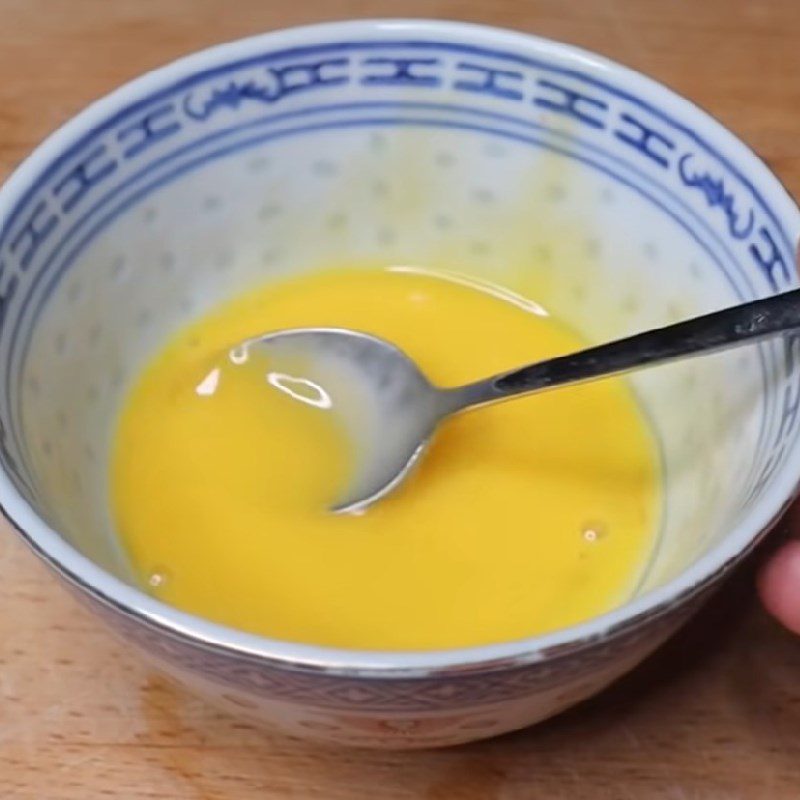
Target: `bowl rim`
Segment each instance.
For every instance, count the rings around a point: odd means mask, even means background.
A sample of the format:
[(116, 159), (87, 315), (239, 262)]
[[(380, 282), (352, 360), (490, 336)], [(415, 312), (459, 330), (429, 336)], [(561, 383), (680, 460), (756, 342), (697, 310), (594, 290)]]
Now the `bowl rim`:
[[(290, 642), (248, 633), (183, 612), (122, 581), (89, 560), (51, 528), (16, 489), (4, 467), (0, 471), (0, 510), (31, 548), (66, 581), (105, 606), (187, 644), (251, 659), (285, 669), (308, 670), (346, 676), (407, 678), (442, 673), (483, 671), (523, 666), (581, 650), (597, 642), (631, 631), (683, 604), (707, 588), (756, 545), (794, 498), (800, 479), (800, 435), (768, 489), (718, 544), (665, 584), (647, 592), (617, 608), (573, 626), (541, 635), (488, 645), (424, 651), (378, 651), (349, 649)], [(399, 36), (438, 40), (447, 39), (576, 62), (588, 72), (641, 95), (654, 94), (668, 107), (696, 119), (721, 153), (746, 162), (747, 168), (781, 220), (787, 220), (793, 236), (800, 234), (800, 209), (776, 176), (752, 150), (704, 110), (661, 83), (605, 57), (577, 47), (527, 33), (480, 24), (433, 19), (368, 18), (320, 23), (275, 30), (199, 50), (125, 83), (75, 115), (33, 150), (0, 188), (0, 219), (5, 220), (44, 167), (79, 138), (137, 96), (147, 95), (186, 76), (266, 50), (306, 44), (311, 40), (395, 39)]]

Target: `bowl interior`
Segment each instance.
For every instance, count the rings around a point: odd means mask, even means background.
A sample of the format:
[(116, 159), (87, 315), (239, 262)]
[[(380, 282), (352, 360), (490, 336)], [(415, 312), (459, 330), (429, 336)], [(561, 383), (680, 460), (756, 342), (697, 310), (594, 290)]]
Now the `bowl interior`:
[[(222, 300), (257, 284), (342, 262), (372, 267), (398, 262), (458, 271), (532, 296), (596, 342), (789, 288), (796, 283), (792, 253), (799, 229), (797, 211), (762, 164), (703, 113), (646, 79), (579, 52), (536, 39), (461, 25), (362, 23), (266, 36), (211, 51), (150, 75), (94, 107), (42, 147), (5, 189), (7, 220), (0, 242), (0, 423), (3, 465), (20, 491), (48, 523), (90, 558), (124, 579), (128, 573), (114, 538), (107, 496), (108, 453), (114, 417), (127, 386), (165, 336)], [(630, 377), (660, 443), (666, 496), (657, 551), (638, 592), (664, 584), (727, 536), (748, 509), (759, 503), (780, 505), (775, 482), (797, 438), (798, 383), (797, 340), (794, 336)]]

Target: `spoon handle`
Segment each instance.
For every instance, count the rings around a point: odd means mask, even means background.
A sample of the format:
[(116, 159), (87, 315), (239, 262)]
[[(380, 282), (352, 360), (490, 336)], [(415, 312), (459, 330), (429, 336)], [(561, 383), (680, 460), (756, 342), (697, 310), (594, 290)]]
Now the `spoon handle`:
[(691, 356), (715, 352), (760, 340), (775, 334), (800, 327), (800, 288), (791, 291), (726, 309), (541, 362), (511, 371), (453, 390), (455, 405), (460, 408), (494, 402), (521, 394), (596, 379)]

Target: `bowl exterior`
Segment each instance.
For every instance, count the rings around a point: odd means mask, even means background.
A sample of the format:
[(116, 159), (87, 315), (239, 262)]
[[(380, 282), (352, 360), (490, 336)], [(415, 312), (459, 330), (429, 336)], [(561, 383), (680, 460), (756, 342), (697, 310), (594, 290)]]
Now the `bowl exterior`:
[(547, 653), (536, 663), (501, 662), (436, 670), (415, 677), (348, 674), (323, 666), (297, 668), (187, 638), (178, 637), (141, 616), (107, 604), (88, 591), (69, 584), (82, 603), (99, 616), (124, 643), (133, 644), (156, 669), (220, 709), (293, 736), (338, 745), (383, 749), (419, 749), (451, 746), (503, 734), (542, 721), (595, 694), (632, 669), (663, 642), (694, 613), (713, 588), (713, 584), (618, 630), (593, 640), (579, 641)]

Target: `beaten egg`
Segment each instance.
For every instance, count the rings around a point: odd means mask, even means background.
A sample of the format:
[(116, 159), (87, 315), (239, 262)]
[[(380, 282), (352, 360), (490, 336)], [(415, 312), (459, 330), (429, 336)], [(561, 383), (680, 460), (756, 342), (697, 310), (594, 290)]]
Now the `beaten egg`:
[(455, 385), (586, 346), (579, 335), (536, 303), (506, 290), (451, 273), (405, 267), (331, 269), (264, 286), (218, 308), (180, 332), (147, 364), (121, 408), (112, 456), (111, 503), (117, 529), (135, 573), (148, 591), (178, 608), (239, 629), (279, 639), (346, 648), (420, 650), (479, 645), (522, 638), (577, 623), (614, 607), (631, 597), (653, 551), (661, 498), (656, 444), (629, 384), (621, 377), (560, 389), (466, 413), (446, 422), (408, 482), (361, 515), (336, 515), (327, 509), (353, 469), (349, 442), (323, 405), (297, 401), (290, 392), (277, 391), (257, 362), (240, 368), (227, 357), (232, 345), (261, 333), (291, 327), (345, 327), (372, 333), (400, 346), (438, 386)]

